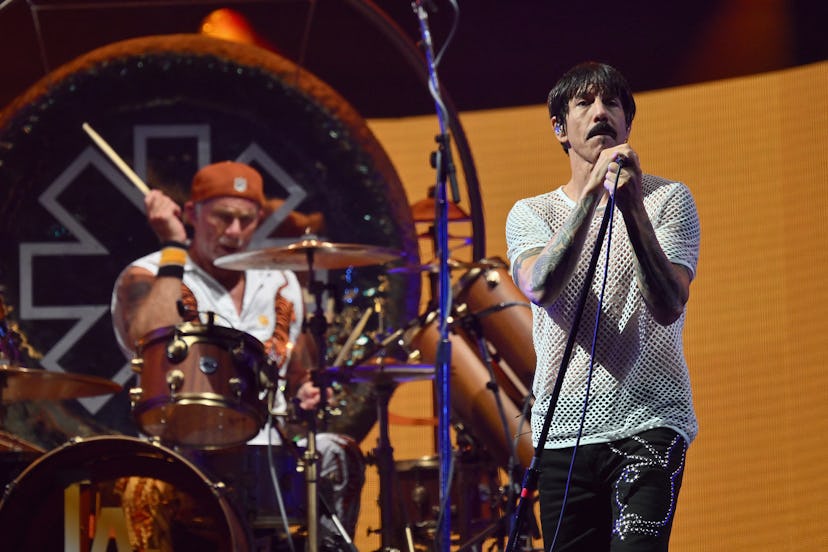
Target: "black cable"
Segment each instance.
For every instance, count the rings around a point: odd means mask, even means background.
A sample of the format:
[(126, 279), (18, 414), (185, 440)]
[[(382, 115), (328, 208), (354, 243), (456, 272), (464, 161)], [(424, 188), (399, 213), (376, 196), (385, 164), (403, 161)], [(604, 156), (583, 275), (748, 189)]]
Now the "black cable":
[[(614, 219), (615, 195), (620, 174), (620, 167), (616, 176), (612, 193), (606, 207), (609, 211), (609, 227), (607, 233), (607, 242), (603, 278), (596, 312), (591, 345), (590, 362), (588, 370), (584, 399), (578, 433), (571, 457), (559, 517), (552, 542), (549, 548), (549, 552), (553, 552), (562, 524), (577, 453), (583, 433), (586, 414), (588, 409), (589, 397), (594, 370), (595, 351), (608, 273), (613, 223)], [(618, 160), (620, 165), (622, 161)]]

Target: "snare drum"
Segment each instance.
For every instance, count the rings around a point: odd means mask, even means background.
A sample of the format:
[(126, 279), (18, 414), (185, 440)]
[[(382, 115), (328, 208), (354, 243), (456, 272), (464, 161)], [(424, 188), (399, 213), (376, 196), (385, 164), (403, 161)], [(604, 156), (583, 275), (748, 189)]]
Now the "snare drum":
[(138, 357), (133, 362), (134, 370), (140, 374), (140, 386), (130, 391), (134, 418), (141, 431), (172, 445), (200, 448), (220, 448), (241, 444), (255, 436), (264, 423), (267, 414), (266, 403), (259, 398), (265, 366), (264, 348), (261, 342), (246, 333), (220, 326), (186, 323), (173, 327), (165, 327), (149, 333), (138, 343)]
[(106, 550), (113, 539), (118, 550), (216, 550), (231, 552), (251, 549), (248, 531), (224, 494), (222, 485), (210, 480), (186, 459), (167, 448), (137, 438), (122, 436), (101, 436), (71, 442), (44, 455), (27, 468), (8, 487), (0, 505), (0, 533), (5, 550)]

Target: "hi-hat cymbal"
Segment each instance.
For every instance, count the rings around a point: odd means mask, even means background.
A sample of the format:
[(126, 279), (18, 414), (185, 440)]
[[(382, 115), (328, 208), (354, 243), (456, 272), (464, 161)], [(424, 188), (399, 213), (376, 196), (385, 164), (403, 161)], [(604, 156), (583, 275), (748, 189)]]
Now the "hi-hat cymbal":
[[(420, 265), (405, 265), (388, 269), (388, 274), (412, 274), (426, 272), (431, 273), (435, 273), (439, 272), (440, 265), (438, 261), (432, 261), (432, 262)], [(490, 260), (486, 260), (478, 262), (470, 262), (460, 261), (453, 259), (449, 259), (447, 263), (449, 270), (469, 270), (475, 268), (499, 268), (504, 266), (502, 263), (494, 262)]]
[(285, 246), (261, 249), (237, 253), (218, 258), (214, 261), (214, 265), (220, 268), (235, 270), (258, 269), (276, 269), (298, 271), (305, 271), (311, 269), (342, 269), (355, 266), (365, 266), (381, 264), (400, 258), (402, 253), (391, 249), (368, 245), (326, 242), (315, 239), (305, 239)]
[(119, 392), (122, 388), (119, 384), (99, 377), (86, 375), (56, 372), (39, 369), (32, 369), (10, 366), (0, 366), (0, 402), (4, 403), (29, 400), (58, 400), (79, 398)]
[(399, 383), (429, 380), (434, 378), (434, 366), (429, 364), (405, 364), (375, 363), (370, 364), (326, 370), (326, 375), (344, 382), (376, 382), (382, 380), (391, 381)]

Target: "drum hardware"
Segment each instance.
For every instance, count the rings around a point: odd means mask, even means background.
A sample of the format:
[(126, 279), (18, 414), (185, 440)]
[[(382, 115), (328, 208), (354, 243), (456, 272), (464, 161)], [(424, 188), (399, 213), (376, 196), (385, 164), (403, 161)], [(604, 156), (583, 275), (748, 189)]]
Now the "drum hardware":
[(186, 358), (189, 348), (187, 342), (182, 339), (178, 331), (176, 331), (175, 336), (168, 344), (166, 348), (166, 352), (167, 360), (174, 364), (179, 364)]
[(134, 408), (137, 403), (142, 400), (143, 396), (143, 388), (136, 386), (131, 388), (130, 388), (128, 392), (131, 405), (131, 408)]
[(184, 374), (180, 369), (175, 369), (168, 372), (166, 376), (167, 385), (169, 386), (171, 399), (174, 400), (176, 395), (181, 388), (184, 381)]
[[(322, 295), (325, 289), (324, 283), (316, 279), (315, 268), (344, 269), (349, 267), (382, 264), (400, 257), (399, 252), (377, 247), (353, 244), (338, 244), (322, 241), (307, 233), (303, 239), (287, 246), (232, 254), (215, 260), (214, 264), (221, 268), (235, 270), (258, 269), (276, 269), (308, 272), (308, 290), (314, 298), (315, 308), (310, 318), (306, 323), (306, 328), (314, 339), (319, 353), (319, 366), (311, 370), (311, 380), (319, 388), (322, 397), (326, 397), (329, 382), (325, 376), (324, 339), (328, 324), (324, 316)], [(319, 525), (318, 462), (316, 446), (317, 417), (325, 411), (317, 407), (316, 411), (304, 413), (304, 420), (307, 424), (307, 447), (302, 456), (307, 486), (308, 552), (317, 552), (319, 545)], [(346, 543), (350, 543), (350, 537), (345, 530), (339, 530)]]
[(238, 400), (240, 400), (244, 389), (244, 384), (242, 380), (238, 377), (234, 377), (229, 379), (228, 383), (231, 390), (235, 395)]
[(330, 368), (326, 370), (326, 374), (333, 380), (345, 383), (352, 382), (372, 382), (376, 383), (387, 381), (395, 384), (415, 381), (434, 380), (434, 364), (408, 363), (387, 363), (382, 359), (371, 364), (352, 366), (336, 369)]
[[(369, 461), (377, 466), (380, 486), (379, 501), (381, 521), (381, 526), (379, 531), (381, 535), (381, 552), (402, 551), (403, 544), (409, 552), (414, 552), (413, 532), (406, 512), (399, 500), (394, 500), (394, 496), (401, 496), (399, 482), (393, 458), (393, 448), (390, 443), (389, 426), (389, 407), (390, 398), (396, 385), (392, 377), (383, 375), (381, 371), (377, 371), (378, 376), (376, 380), (378, 422), (379, 432), (377, 445), (372, 451), (369, 457)], [(400, 536), (400, 526), (403, 530)]]
[(208, 448), (231, 447), (245, 442), (254, 436), (263, 425), (267, 414), (266, 407), (259, 398), (259, 391), (268, 388), (260, 386), (268, 377), (263, 344), (249, 334), (213, 324), (213, 316), (209, 316), (207, 325), (196, 322), (186, 322), (174, 327), (160, 328), (149, 333), (139, 341), (133, 368), (140, 376), (140, 383), (130, 391), (133, 417), (143, 434), (159, 437), (164, 442), (183, 447)]
[(493, 533), (497, 533), (499, 543), (501, 547), (508, 533), (508, 527), (504, 524), (504, 520), (510, 519), (513, 512), (516, 498), (517, 484), (514, 478), (517, 467), (521, 464), (518, 459), (515, 445), (506, 416), (503, 396), (499, 392), (499, 384), (493, 368), (493, 361), (482, 330), (481, 319), (488, 315), (513, 305), (509, 304), (496, 305), (478, 313), (470, 313), (467, 304), (458, 305), (458, 318), (456, 323), (472, 336), (477, 345), (480, 356), (488, 371), (489, 379), (485, 387), (492, 392), (495, 403), (505, 437), (504, 441), (508, 447), (508, 462), (505, 470), (508, 478), (504, 500), (506, 508), (503, 516), (497, 519), (478, 535), (473, 537), (466, 545), (461, 546), (459, 550), (467, 550)]

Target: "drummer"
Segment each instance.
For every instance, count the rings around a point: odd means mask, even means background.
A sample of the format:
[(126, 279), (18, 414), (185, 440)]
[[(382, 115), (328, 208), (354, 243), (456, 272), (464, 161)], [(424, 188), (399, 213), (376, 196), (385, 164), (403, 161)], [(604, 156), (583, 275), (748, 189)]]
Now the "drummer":
[[(122, 272), (115, 285), (112, 302), (113, 325), (121, 348), (130, 357), (134, 356), (136, 343), (153, 330), (197, 319), (199, 313), (214, 312), (216, 323), (248, 333), (261, 341), (285, 382), (285, 394), (306, 411), (315, 408), (320, 402), (320, 391), (310, 380), (309, 367), (313, 366), (313, 339), (301, 332), (304, 315), (303, 292), (294, 272), (284, 270), (226, 270), (215, 267), (212, 262), (219, 257), (245, 250), (264, 216), (265, 199), (261, 175), (250, 166), (232, 161), (210, 164), (198, 171), (192, 180), (190, 198), (182, 208), (160, 190), (152, 190), (144, 196), (148, 222), (161, 244), (161, 250), (134, 261)], [(356, 443), (348, 436), (320, 432), (317, 436), (320, 489), (349, 533), (354, 535), (365, 469), (364, 459)], [(320, 508), (320, 550), (341, 550), (335, 526)], [(252, 441), (259, 445), (268, 439), (263, 432)], [(185, 222), (193, 227), (192, 239), (188, 243)], [(264, 489), (268, 481), (262, 481), (260, 487)]]

